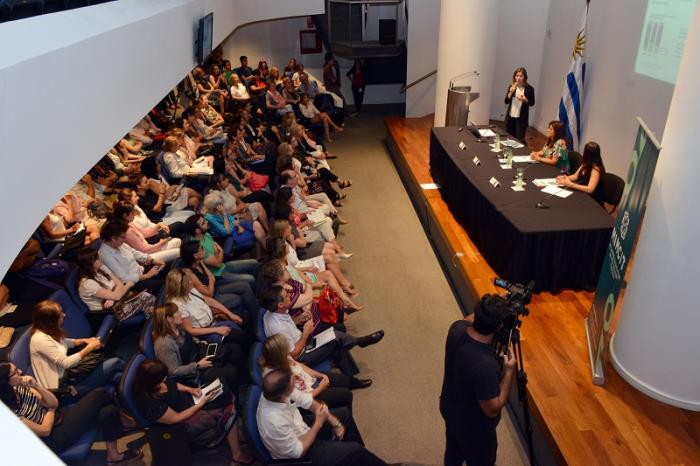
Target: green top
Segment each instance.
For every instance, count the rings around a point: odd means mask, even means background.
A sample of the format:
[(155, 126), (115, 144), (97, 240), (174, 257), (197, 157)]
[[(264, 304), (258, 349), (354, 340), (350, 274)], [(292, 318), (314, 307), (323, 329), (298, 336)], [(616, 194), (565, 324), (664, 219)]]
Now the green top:
[[(214, 239), (208, 231), (199, 242), (201, 246), (205, 252), (204, 261), (208, 257), (216, 254), (216, 243)], [(225, 269), (223, 262), (221, 265), (215, 267), (213, 266), (207, 266), (215, 277), (218, 277), (222, 275)], [(196, 240), (196, 238), (192, 236), (191, 240)]]

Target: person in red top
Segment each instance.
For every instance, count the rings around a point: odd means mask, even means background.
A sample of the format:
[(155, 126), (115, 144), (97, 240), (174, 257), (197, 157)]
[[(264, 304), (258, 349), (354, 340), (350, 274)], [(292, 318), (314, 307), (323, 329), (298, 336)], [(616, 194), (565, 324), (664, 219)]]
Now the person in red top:
[(355, 112), (350, 116), (358, 116), (361, 112), (361, 108), (364, 96), (366, 84), (363, 67), (362, 63), (360, 59), (355, 59), (353, 66), (346, 74), (347, 77), (351, 79), (351, 84), (355, 108)]

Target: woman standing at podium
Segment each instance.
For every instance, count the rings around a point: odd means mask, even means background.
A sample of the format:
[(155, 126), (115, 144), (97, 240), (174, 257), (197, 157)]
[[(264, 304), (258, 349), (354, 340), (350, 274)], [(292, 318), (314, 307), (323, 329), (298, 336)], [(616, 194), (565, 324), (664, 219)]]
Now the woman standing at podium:
[(529, 116), (529, 107), (534, 106), (535, 102), (535, 95), (534, 88), (527, 83), (527, 73), (525, 68), (520, 67), (515, 70), (513, 74), (512, 82), (507, 91), (505, 99), (505, 103), (507, 106), (505, 122), (508, 133), (520, 141), (524, 141), (526, 130), (528, 126)]

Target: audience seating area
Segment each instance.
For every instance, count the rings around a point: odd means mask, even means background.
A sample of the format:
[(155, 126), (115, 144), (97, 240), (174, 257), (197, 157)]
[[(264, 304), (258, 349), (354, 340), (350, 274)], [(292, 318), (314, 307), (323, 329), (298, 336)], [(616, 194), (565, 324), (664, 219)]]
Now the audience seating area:
[[(348, 348), (378, 343), (383, 331), (357, 338), (345, 334), (344, 314), (363, 309), (353, 299), (359, 293), (342, 272), (353, 262), (335, 235), (346, 221), (340, 212), (352, 182), (332, 172), (331, 159), (345, 155), (331, 153), (332, 139), (342, 133), (344, 116), (337, 96), (329, 93), (292, 60), (287, 67), (269, 67), (262, 60), (253, 70), (245, 57), (225, 59), (221, 50), (215, 50), (204, 65), (196, 68), (109, 150), (54, 206), (15, 259), (0, 288), (0, 311), (0, 326), (15, 330), (10, 344), (1, 352), (0, 384), (40, 395), (38, 413), (26, 414), (26, 396), (1, 400), (29, 421), (36, 434), (47, 422), (48, 413), (57, 409), (62, 425), (49, 425), (45, 440), (50, 447), (68, 439), (71, 447), (53, 450), (68, 464), (80, 463), (90, 454), (93, 442), (101, 438), (107, 441), (107, 460), (110, 465), (126, 464), (142, 456), (141, 445), (149, 443), (153, 465), (197, 464), (197, 455), (227, 441), (232, 455), (220, 464), (276, 463), (260, 436), (255, 415), (265, 386), (261, 361), (272, 336), (265, 315), (283, 314), (304, 339), (300, 351), (288, 347), (289, 355), (303, 359), (314, 336), (334, 328), (336, 351), (307, 362), (319, 375), (339, 372), (350, 358)], [(122, 420), (120, 434), (144, 432), (126, 451), (116, 451), (107, 427), (107, 405), (87, 406), (93, 390), (114, 391)], [(0, 21), (100, 3), (96, 1), (0, 0)], [(198, 404), (200, 388), (213, 381), (221, 383), (223, 394)], [(368, 387), (372, 381), (355, 378), (355, 371), (348, 374), (351, 389)], [(284, 464), (312, 464), (306, 458), (289, 458)], [(93, 421), (80, 423), (72, 416), (77, 411)], [(43, 389), (53, 393), (59, 404), (53, 407)], [(113, 373), (105, 365), (116, 358)]]

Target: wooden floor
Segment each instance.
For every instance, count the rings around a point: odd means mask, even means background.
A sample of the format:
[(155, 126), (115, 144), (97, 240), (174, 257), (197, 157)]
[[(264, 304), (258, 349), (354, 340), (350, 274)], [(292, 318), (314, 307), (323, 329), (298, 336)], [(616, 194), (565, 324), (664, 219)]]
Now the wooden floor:
[[(700, 465), (700, 412), (693, 412), (671, 407), (650, 398), (628, 385), (606, 361), (605, 365), (606, 383), (602, 388), (592, 384), (585, 336), (584, 321), (593, 298), (593, 293), (567, 290), (554, 294), (546, 292), (535, 295), (529, 308), (531, 312), (522, 325), (522, 344), (525, 368), (529, 377), (528, 385), (531, 410), (544, 427), (552, 450), (563, 464), (577, 465)], [(461, 227), (452, 216), (438, 190), (422, 190), (423, 202), (439, 221), (439, 225), (455, 253), (462, 252), (452, 260), (462, 271), (477, 296), (487, 293), (500, 292), (492, 284), (494, 273)], [(387, 118), (385, 122), (389, 138), (403, 156), (410, 173), (408, 183), (433, 183), (429, 169), (429, 137), (433, 116), (421, 118)], [(531, 133), (528, 143), (541, 140), (541, 135)]]

